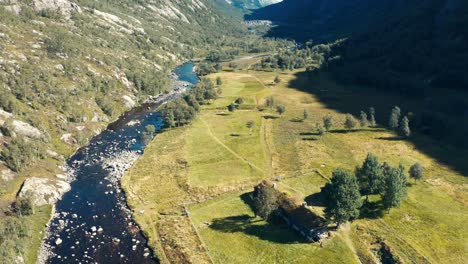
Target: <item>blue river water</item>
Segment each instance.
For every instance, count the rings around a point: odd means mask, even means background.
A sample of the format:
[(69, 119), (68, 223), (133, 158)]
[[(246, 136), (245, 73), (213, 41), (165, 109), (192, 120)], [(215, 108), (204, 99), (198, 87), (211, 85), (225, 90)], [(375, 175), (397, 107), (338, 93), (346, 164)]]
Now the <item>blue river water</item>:
[[(48, 258), (47, 263), (159, 263), (158, 259), (147, 246), (147, 241), (132, 217), (132, 213), (126, 204), (125, 194), (121, 192), (118, 183), (110, 177), (110, 171), (105, 162), (111, 158), (129, 152), (143, 153), (146, 144), (142, 134), (147, 125), (154, 125), (159, 131), (162, 127), (163, 123), (160, 115), (156, 110), (159, 105), (155, 104), (137, 108), (125, 114), (100, 134), (91, 140), (88, 146), (82, 148), (66, 162), (73, 169), (73, 173), (76, 180), (71, 183), (71, 190), (56, 204), (56, 215), (50, 223), (49, 230), (50, 234), (44, 244), (53, 254)], [(173, 70), (182, 81), (190, 82), (193, 86), (200, 80), (193, 70), (194, 63), (186, 63)]]

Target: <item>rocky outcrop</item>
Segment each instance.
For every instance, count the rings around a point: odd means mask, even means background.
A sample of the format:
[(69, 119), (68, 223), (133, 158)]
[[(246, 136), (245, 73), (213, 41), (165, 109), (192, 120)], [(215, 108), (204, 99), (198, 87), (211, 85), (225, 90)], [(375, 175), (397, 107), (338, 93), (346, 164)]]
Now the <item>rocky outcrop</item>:
[(33, 0), (32, 7), (33, 5), (34, 10), (39, 11), (47, 10), (58, 11), (65, 15), (69, 15), (74, 12), (76, 12), (80, 13), (81, 9), (78, 5), (67, 0)]
[(76, 12), (80, 13), (81, 9), (78, 5), (67, 0), (35, 0), (31, 1), (19, 0), (0, 0), (0, 4), (4, 4), (4, 8), (9, 11), (16, 14), (20, 13), (22, 9), (22, 4), (26, 4), (31, 6), (37, 12), (50, 10), (51, 11), (56, 11), (62, 13), (67, 19), (72, 13)]
[(17, 120), (13, 120), (11, 124), (11, 128), (16, 134), (24, 136), (31, 138), (35, 138), (38, 139), (43, 137), (43, 135), (40, 130), (27, 123)]
[(63, 194), (69, 191), (71, 187), (69, 183), (65, 181), (53, 179), (41, 178), (36, 177), (32, 177), (26, 179), (20, 191), (19, 196), (24, 197), (31, 194), (34, 204), (37, 206), (47, 205), (52, 205), (62, 198)]
[(125, 107), (130, 108), (132, 108), (136, 106), (136, 102), (129, 96), (128, 95), (124, 95), (122, 98), (124, 102), (125, 106)]

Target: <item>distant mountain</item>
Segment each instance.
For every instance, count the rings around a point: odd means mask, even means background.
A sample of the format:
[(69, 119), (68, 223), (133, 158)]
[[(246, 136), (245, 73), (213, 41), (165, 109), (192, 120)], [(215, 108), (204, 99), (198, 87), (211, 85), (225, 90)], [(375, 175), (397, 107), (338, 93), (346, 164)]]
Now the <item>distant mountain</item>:
[(270, 33), (271, 36), (280, 37), (289, 37), (301, 41), (312, 39), (316, 41), (329, 41), (334, 39), (348, 36), (352, 33), (368, 29), (373, 24), (368, 21), (382, 21), (400, 11), (406, 0), (331, 0), (286, 0), (280, 3), (256, 10), (250, 15), (246, 15), (246, 19), (261, 20), (270, 20), (276, 22), (277, 26)]
[(259, 8), (278, 3), (284, 1), (282, 0), (226, 0), (228, 3), (236, 7), (243, 9), (255, 9)]

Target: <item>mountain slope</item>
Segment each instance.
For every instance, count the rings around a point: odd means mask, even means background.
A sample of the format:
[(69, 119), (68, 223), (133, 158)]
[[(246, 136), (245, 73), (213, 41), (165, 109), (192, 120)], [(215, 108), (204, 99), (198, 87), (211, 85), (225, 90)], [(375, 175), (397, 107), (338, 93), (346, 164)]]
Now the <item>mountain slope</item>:
[[(168, 81), (167, 73), (176, 65), (197, 56), (202, 56), (211, 50), (234, 45), (233, 49), (241, 50), (249, 44), (239, 39), (247, 33), (240, 22), (240, 13), (223, 1), (213, 0), (200, 0), (182, 1), (160, 0), (136, 1), (131, 0), (105, 1), (79, 0), (75, 1), (61, 0), (0, 0), (0, 195), (19, 186), (6, 183), (17, 175), (47, 176), (61, 171), (54, 166), (92, 136), (123, 112), (150, 97), (165, 91)], [(37, 173), (38, 166), (48, 170)], [(0, 206), (4, 202), (0, 196)]]
[(365, 0), (355, 0), (351, 1), (341, 0), (286, 0), (280, 3), (256, 10), (251, 15), (247, 15), (245, 19), (251, 19), (270, 20), (276, 22), (277, 26), (270, 31), (269, 36), (280, 37), (290, 37), (300, 41), (305, 41), (312, 39), (315, 41), (331, 41), (335, 39), (348, 36), (352, 33), (368, 29), (371, 24), (369, 21), (383, 21), (389, 17), (400, 11), (405, 1), (401, 0), (383, 0), (379, 1)]

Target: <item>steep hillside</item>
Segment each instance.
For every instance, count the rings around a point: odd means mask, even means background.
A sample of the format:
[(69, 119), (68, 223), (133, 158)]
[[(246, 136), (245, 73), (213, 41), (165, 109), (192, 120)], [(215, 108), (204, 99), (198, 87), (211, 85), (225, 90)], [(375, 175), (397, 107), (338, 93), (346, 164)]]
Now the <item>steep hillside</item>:
[(31, 176), (46, 176), (62, 172), (55, 166), (78, 147), (86, 143), (88, 139), (120, 114), (151, 96), (164, 92), (168, 82), (167, 74), (175, 65), (194, 57), (201, 56), (213, 50), (228, 48), (241, 53), (254, 46), (240, 23), (239, 14), (225, 2), (212, 0), (175, 1), (169, 0), (134, 1), (130, 0), (107, 1), (78, 0), (73, 2), (66, 0), (0, 0), (0, 200), (0, 207), (11, 201), (11, 196), (7, 198), (2, 194), (15, 193), (21, 182), (8, 183), (18, 175)]
[(401, 0), (392, 1), (388, 0), (375, 1), (369, 0), (355, 0), (351, 1), (341, 0), (286, 0), (280, 3), (256, 10), (251, 15), (247, 15), (245, 19), (251, 19), (270, 20), (276, 23), (276, 27), (270, 31), (269, 35), (277, 37), (289, 37), (301, 41), (306, 41), (312, 39), (315, 41), (331, 41), (338, 38), (346, 37), (353, 33), (368, 29), (373, 24), (368, 21), (382, 21), (391, 16), (400, 10), (405, 1)]

